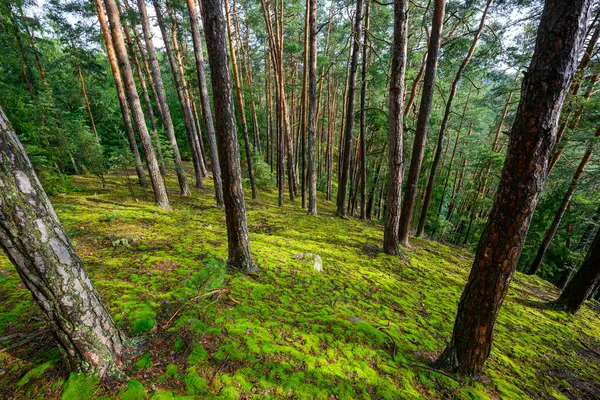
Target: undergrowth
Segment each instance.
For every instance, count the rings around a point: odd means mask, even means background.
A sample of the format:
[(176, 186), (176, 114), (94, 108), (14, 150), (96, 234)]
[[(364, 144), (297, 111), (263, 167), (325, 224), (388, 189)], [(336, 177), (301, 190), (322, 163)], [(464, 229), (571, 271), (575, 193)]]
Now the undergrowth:
[[(413, 248), (397, 258), (381, 253), (382, 227), (376, 223), (334, 218), (334, 204), (319, 200), (319, 217), (308, 217), (297, 203), (278, 208), (274, 190), (261, 190), (257, 201), (246, 197), (252, 253), (261, 270), (255, 277), (226, 272), (227, 242), (223, 210), (214, 207), (211, 183), (188, 199), (177, 195), (175, 178), (167, 179), (174, 212), (162, 212), (152, 205), (151, 194), (135, 187), (135, 200), (131, 196), (124, 175), (107, 175), (106, 190), (94, 175), (73, 177), (74, 192), (51, 197), (57, 211), (96, 286), (118, 324), (131, 336), (147, 336), (148, 348), (126, 371), (130, 381), (114, 386), (80, 374), (68, 374), (38, 309), (7, 258), (0, 257), (0, 398), (55, 399), (88, 399), (263, 398), (376, 398), (389, 399), (454, 398), (458, 399), (597, 398), (600, 394), (600, 359), (591, 349), (600, 347), (599, 303), (588, 303), (576, 317), (544, 308), (544, 304), (558, 295), (557, 289), (542, 280), (517, 273), (499, 316), (492, 353), (479, 380), (461, 381), (428, 368), (450, 336), (456, 308), (473, 256), (464, 249), (413, 238)], [(312, 259), (299, 256), (308, 253), (321, 256), (324, 271), (314, 271)]]

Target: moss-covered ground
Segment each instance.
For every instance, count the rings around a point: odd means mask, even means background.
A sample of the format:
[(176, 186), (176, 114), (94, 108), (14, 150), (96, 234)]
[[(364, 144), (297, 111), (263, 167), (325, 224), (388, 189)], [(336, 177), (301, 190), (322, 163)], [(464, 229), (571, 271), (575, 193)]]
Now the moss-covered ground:
[[(74, 191), (51, 199), (99, 291), (120, 326), (131, 336), (147, 336), (147, 347), (128, 369), (129, 382), (111, 386), (82, 375), (68, 374), (37, 307), (7, 258), (0, 257), (0, 398), (53, 399), (114, 399), (271, 398), (494, 399), (501, 398), (600, 399), (600, 303), (587, 303), (576, 317), (545, 308), (544, 303), (556, 297), (559, 291), (545, 281), (517, 273), (498, 319), (493, 350), (480, 379), (462, 381), (427, 368), (443, 348), (451, 332), (456, 309), (472, 260), (472, 252), (430, 241), (413, 239), (413, 248), (398, 258), (381, 253), (382, 227), (376, 223), (334, 218), (334, 204), (319, 200), (319, 217), (307, 217), (298, 202), (277, 208), (275, 191), (261, 190), (258, 201), (246, 197), (252, 253), (261, 270), (255, 277), (226, 271), (227, 242), (223, 210), (214, 207), (211, 183), (188, 199), (178, 196), (174, 179), (168, 178), (173, 212), (159, 212), (153, 205), (149, 194), (136, 187), (134, 201), (123, 176), (109, 175), (106, 189), (102, 189), (97, 178), (91, 175), (73, 178)], [(309, 253), (321, 256), (323, 272), (314, 271), (312, 258), (299, 256)]]

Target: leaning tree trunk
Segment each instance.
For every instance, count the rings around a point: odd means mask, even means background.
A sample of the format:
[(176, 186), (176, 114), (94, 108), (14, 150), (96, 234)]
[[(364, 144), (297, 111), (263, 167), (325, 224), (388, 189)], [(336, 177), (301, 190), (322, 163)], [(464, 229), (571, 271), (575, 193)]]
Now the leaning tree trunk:
[(310, 30), (309, 35), (309, 67), (308, 98), (308, 168), (307, 172), (308, 184), (308, 214), (313, 215), (317, 215), (317, 190), (315, 156), (316, 124), (316, 93), (317, 83), (316, 79), (317, 57), (317, 51), (316, 0), (308, 0), (309, 7), (308, 24)]
[(599, 229), (594, 240), (582, 265), (579, 270), (571, 280), (563, 291), (558, 299), (553, 304), (556, 308), (563, 309), (572, 313), (576, 313), (588, 297), (593, 294), (594, 289), (600, 280), (600, 229)]
[(218, 207), (223, 207), (223, 190), (221, 172), (218, 156), (218, 151), (214, 126), (207, 85), (206, 81), (204, 57), (203, 56), (198, 13), (196, 8), (196, 4), (194, 0), (186, 0), (189, 16), (192, 35), (198, 80), (203, 119), (207, 135), (211, 159), (211, 167), (213, 175), (216, 202)]
[(129, 113), (126, 97), (114, 47), (103, 6), (102, 0), (94, 0), (98, 18), (105, 42), (107, 55), (113, 76), (114, 81), (121, 112), (125, 127), (128, 143), (131, 151), (134, 157), (135, 167), (140, 186), (146, 187), (147, 185), (141, 159), (135, 138), (133, 127)]
[(247, 272), (253, 272), (258, 270), (257, 266), (252, 262), (242, 183), (239, 148), (237, 137), (233, 103), (232, 82), (230, 72), (226, 41), (226, 27), (221, 0), (203, 0), (203, 19), (204, 23), (213, 92), (213, 98), (215, 109), (215, 127), (219, 137), (219, 159), (223, 176), (224, 199), (228, 237), (229, 260), (227, 265)]
[(399, 227), (401, 207), (401, 196), (404, 164), (403, 155), (403, 113), (404, 109), (403, 100), (406, 63), (408, 19), (408, 0), (394, 0), (394, 35), (391, 53), (392, 62), (390, 84), (388, 122), (389, 120), (388, 159), (388, 181), (386, 199), (386, 205), (383, 249), (386, 254), (396, 255), (400, 253), (399, 244)]
[(548, 0), (545, 5), (538, 30), (534, 54), (522, 84), (522, 94), (511, 133), (509, 146), (494, 205), (490, 214), (488, 223), (482, 234), (468, 281), (459, 304), (452, 336), (450, 342), (438, 360), (437, 365), (443, 369), (469, 375), (478, 375), (490, 353), (495, 323), (516, 267), (532, 216), (539, 198), (539, 194), (547, 174), (547, 166), (556, 138), (557, 124), (562, 106), (576, 69), (576, 62), (582, 48), (587, 24), (593, 0)]
[(115, 52), (123, 78), (125, 90), (130, 104), (132, 113), (146, 156), (146, 162), (154, 194), (155, 201), (158, 207), (170, 211), (170, 207), (164, 182), (162, 178), (150, 136), (146, 124), (135, 82), (125, 46), (118, 9), (115, 0), (105, 0), (106, 9), (110, 25)]
[(337, 198), (337, 216), (346, 218), (346, 209), (345, 205), (346, 197), (352, 153), (352, 137), (354, 122), (354, 103), (356, 84), (356, 79), (360, 46), (362, 26), (363, 4), (363, 0), (357, 0), (356, 5), (354, 27), (352, 53), (347, 88), (346, 110), (345, 119), (346, 117), (345, 128), (343, 155), (339, 180)]
[(174, 126), (172, 121), (171, 114), (168, 104), (156, 51), (152, 39), (152, 33), (150, 27), (145, 0), (137, 0), (138, 9), (140, 13), (143, 34), (155, 88), (158, 102), (158, 108), (172, 152), (176, 171), (181, 192), (182, 195), (186, 196), (190, 194), (190, 190), (187, 181), (184, 168), (175, 134)]
[(535, 258), (531, 265), (528, 273), (532, 275), (536, 275), (540, 268), (544, 256), (557, 231), (561, 221), (571, 203), (574, 192), (585, 169), (591, 158), (595, 148), (597, 138), (600, 137), (600, 127), (598, 127), (594, 136), (595, 136), (588, 145), (573, 176), (570, 184), (559, 208), (550, 226), (544, 236)]
[(429, 120), (431, 112), (433, 99), (435, 78), (437, 69), (441, 37), (443, 26), (446, 0), (435, 0), (431, 36), (429, 41), (427, 62), (422, 90), (421, 100), (411, 159), (399, 223), (399, 240), (403, 246), (408, 247), (409, 243), (410, 226), (417, 194), (418, 183), (422, 165), (428, 128)]
[(0, 181), (2, 185), (0, 192), (0, 244), (15, 267), (25, 285), (31, 292), (63, 351), (70, 370), (95, 374), (101, 377), (121, 377), (126, 355), (126, 338), (115, 323), (87, 275), (82, 261), (76, 253), (43, 189), (25, 152), (2, 109), (0, 107)]
[(179, 72), (179, 67), (174, 55), (172, 42), (168, 35), (162, 11), (160, 0), (153, 0), (153, 4), (155, 9), (157, 20), (162, 37), (173, 78), (176, 91), (182, 113), (184, 117), (184, 123), (194, 169), (196, 184), (196, 188), (203, 188), (204, 186), (202, 179), (203, 174), (202, 159), (200, 152), (198, 140), (194, 123), (194, 119), (191, 108), (185, 93), (185, 89), (182, 78)]
[(427, 215), (433, 192), (433, 188), (438, 166), (442, 155), (444, 139), (452, 109), (453, 102), (456, 96), (457, 90), (462, 78), (463, 74), (473, 55), (478, 42), (485, 25), (486, 18), (493, 0), (488, 0), (482, 15), (478, 29), (475, 33), (471, 46), (466, 56), (460, 66), (453, 81), (446, 106), (438, 137), (437, 146), (430, 172), (417, 231), (415, 236), (422, 236), (424, 229)]

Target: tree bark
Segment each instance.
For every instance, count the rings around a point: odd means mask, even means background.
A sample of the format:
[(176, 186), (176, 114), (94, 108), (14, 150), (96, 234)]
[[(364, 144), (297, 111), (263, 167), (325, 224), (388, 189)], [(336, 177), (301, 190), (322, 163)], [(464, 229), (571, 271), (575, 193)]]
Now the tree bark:
[(184, 168), (175, 134), (174, 126), (172, 120), (170, 111), (167, 100), (159, 64), (155, 47), (152, 41), (152, 33), (150, 27), (145, 0), (137, 0), (138, 9), (140, 13), (142, 29), (152, 75), (157, 97), (159, 111), (172, 152), (181, 192), (182, 195), (189, 195), (190, 191), (185, 174)]
[[(120, 14), (121, 18), (127, 46), (129, 50), (130, 56), (134, 63), (134, 64), (146, 106), (149, 122), (150, 120), (152, 134), (151, 137), (153, 138), (160, 170), (162, 178), (166, 178), (166, 170), (156, 123), (156, 120), (149, 94), (147, 88), (146, 82), (135, 48), (133, 41), (130, 36), (129, 29), (126, 23), (122, 18), (122, 14)], [(182, 190), (182, 194), (184, 194), (185, 190)], [(187, 192), (189, 194), (189, 188)]]
[(394, 35), (391, 53), (391, 63), (392, 61), (390, 84), (388, 120), (389, 124), (388, 133), (389, 137), (388, 148), (388, 181), (386, 199), (386, 205), (383, 249), (386, 254), (396, 255), (400, 253), (399, 242), (399, 228), (401, 208), (401, 199), (404, 164), (403, 153), (403, 123), (404, 107), (403, 100), (406, 63), (408, 20), (408, 0), (394, 0)]
[(353, 128), (354, 124), (354, 103), (356, 84), (356, 80), (362, 28), (363, 6), (363, 0), (357, 0), (356, 5), (354, 25), (352, 53), (347, 88), (346, 110), (345, 119), (344, 150), (338, 187), (337, 200), (337, 216), (344, 218), (346, 217), (346, 197), (351, 160)]
[(198, 80), (203, 119), (207, 135), (208, 143), (211, 159), (211, 167), (213, 175), (216, 202), (218, 207), (223, 207), (223, 192), (221, 172), (218, 156), (218, 151), (215, 132), (206, 79), (204, 58), (203, 55), (198, 12), (194, 0), (186, 0), (190, 22)]
[(146, 124), (139, 97), (130, 65), (123, 37), (118, 9), (115, 0), (105, 0), (106, 9), (110, 25), (115, 52), (124, 81), (124, 86), (131, 108), (132, 113), (146, 156), (146, 162), (153, 190), (155, 202), (159, 208), (166, 210), (171, 210), (165, 186), (160, 171), (152, 143)]
[(367, 190), (367, 186), (366, 182), (367, 178), (367, 172), (366, 155), (367, 151), (366, 146), (366, 109), (366, 89), (367, 85), (366, 78), (366, 72), (368, 64), (368, 37), (370, 13), (370, 2), (367, 1), (365, 15), (365, 27), (364, 42), (362, 54), (363, 59), (362, 64), (361, 79), (362, 77), (360, 108), (360, 163), (361, 167), (360, 172), (360, 191), (361, 195), (360, 212), (360, 219), (365, 219), (366, 215)]
[(582, 265), (579, 270), (567, 285), (557, 300), (553, 304), (556, 308), (564, 310), (574, 314), (579, 310), (585, 301), (593, 292), (600, 279), (600, 231), (599, 229)]
[(122, 378), (127, 351), (127, 340), (115, 323), (87, 275), (82, 261), (76, 253), (32, 167), (31, 163), (4, 113), (0, 107), (0, 181), (3, 187), (0, 193), (0, 244), (41, 309), (43, 315), (53, 332), (71, 371), (90, 373), (101, 377)]
[(433, 192), (433, 188), (438, 166), (441, 158), (444, 146), (443, 146), (446, 130), (448, 125), (454, 99), (463, 74), (473, 55), (482, 32), (485, 26), (486, 18), (493, 0), (488, 0), (485, 8), (481, 17), (480, 23), (474, 37), (470, 48), (459, 68), (452, 84), (438, 136), (437, 146), (429, 176), (418, 227), (416, 236), (422, 236), (424, 229), (427, 215)]
[(571, 203), (573, 195), (586, 166), (589, 162), (594, 151), (596, 143), (595, 138), (600, 137), (600, 127), (598, 127), (593, 138), (588, 145), (573, 176), (569, 186), (561, 204), (550, 226), (544, 236), (535, 258), (530, 267), (529, 274), (534, 275), (538, 273), (542, 263), (543, 258), (557, 231), (561, 221)]
[(577, 57), (582, 49), (587, 24), (589, 20), (592, 0), (549, 0), (545, 4), (538, 30), (534, 54), (522, 84), (522, 94), (511, 133), (509, 146), (496, 197), (488, 222), (482, 234), (468, 281), (460, 301), (451, 340), (437, 362), (438, 368), (469, 375), (478, 375), (490, 353), (495, 323), (516, 267), (531, 219), (544, 181), (547, 175), (547, 166), (556, 138), (556, 131), (560, 112), (570, 84), (575, 74)]
[(223, 176), (224, 198), (228, 238), (229, 259), (227, 264), (232, 267), (247, 272), (254, 272), (258, 270), (257, 266), (252, 262), (242, 183), (239, 148), (237, 138), (233, 103), (232, 82), (230, 72), (226, 40), (226, 25), (223, 13), (221, 0), (203, 0), (203, 16), (213, 91), (213, 98), (215, 109), (215, 127), (219, 137), (219, 159)]
[(140, 155), (138, 150), (132, 123), (130, 117), (126, 97), (114, 47), (103, 6), (102, 0), (94, 0), (101, 29), (105, 42), (108, 60), (112, 72), (121, 112), (125, 127), (127, 140), (134, 159), (136, 172), (138, 177), (139, 186), (146, 187), (147, 185)]
[(231, 54), (231, 59), (238, 104), (244, 142), (245, 152), (248, 169), (249, 178), (251, 186), (252, 199), (257, 199), (257, 193), (252, 162), (252, 152), (250, 148), (250, 144), (248, 132), (248, 126), (246, 116), (244, 95), (242, 91), (240, 75), (238, 72), (236, 51), (234, 46), (231, 29), (230, 15), (228, 2), (229, 0), (224, 1), (225, 6), (227, 30), (228, 34), (229, 46)]
[(184, 119), (184, 123), (186, 128), (186, 133), (194, 167), (196, 186), (198, 188), (204, 188), (202, 177), (202, 163), (198, 140), (196, 133), (196, 129), (194, 125), (194, 119), (190, 105), (186, 96), (185, 90), (179, 70), (179, 67), (174, 55), (171, 39), (169, 38), (162, 13), (162, 8), (159, 0), (153, 0), (153, 4), (155, 9), (157, 21), (163, 38), (165, 49), (171, 70), (178, 98)]
[(403, 246), (408, 247), (409, 245), (410, 226), (416, 198), (419, 178), (421, 171), (432, 105), (435, 86), (434, 86), (439, 54), (441, 35), (443, 27), (446, 0), (435, 0), (433, 19), (423, 86), (411, 159), (399, 223), (399, 240)]
[(308, 82), (308, 150), (307, 159), (308, 165), (307, 169), (308, 197), (308, 214), (313, 215), (317, 215), (317, 184), (315, 158), (315, 142), (317, 133), (316, 130), (317, 126), (316, 122), (316, 109), (317, 105), (316, 100), (317, 82), (316, 78), (317, 58), (317, 37), (316, 14), (317, 5), (315, 0), (308, 0), (309, 7), (308, 18), (309, 33)]

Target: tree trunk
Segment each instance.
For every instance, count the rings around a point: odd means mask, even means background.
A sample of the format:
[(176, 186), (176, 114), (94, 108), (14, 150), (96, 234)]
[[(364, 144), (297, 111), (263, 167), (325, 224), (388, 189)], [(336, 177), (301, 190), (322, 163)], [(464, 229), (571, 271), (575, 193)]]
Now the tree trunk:
[(238, 72), (236, 51), (233, 42), (229, 12), (228, 0), (224, 0), (225, 5), (226, 21), (228, 34), (229, 46), (231, 54), (231, 59), (235, 85), (237, 94), (237, 98), (244, 142), (245, 151), (248, 170), (251, 187), (252, 199), (257, 199), (257, 193), (252, 162), (252, 152), (250, 148), (250, 144), (248, 132), (248, 127), (246, 117), (244, 96), (241, 85), (240, 75)]
[(555, 308), (566, 310), (574, 315), (593, 292), (600, 279), (600, 229), (598, 231), (595, 238), (582, 265), (579, 270), (567, 285), (559, 297), (554, 303)]
[[(196, 188), (203, 188), (202, 171), (202, 163), (198, 140), (194, 123), (194, 119), (191, 108), (185, 93), (185, 89), (179, 71), (179, 67), (174, 55), (171, 40), (168, 35), (162, 13), (162, 8), (159, 0), (153, 0), (153, 4), (155, 9), (157, 21), (160, 29), (169, 63), (174, 81), (175, 87), (182, 112), (186, 129), (186, 133), (191, 154), (194, 168), (196, 184)], [(145, 0), (138, 0), (138, 6), (140, 1)]]
[[(151, 125), (152, 136), (156, 149), (157, 157), (159, 165), (159, 169), (163, 178), (166, 178), (166, 171), (160, 141), (156, 124), (156, 120), (143, 72), (132, 40), (129, 31), (129, 29), (125, 21), (121, 18), (127, 46), (129, 50), (130, 56), (134, 63), (134, 64), (146, 106), (146, 108)], [(187, 192), (189, 194), (189, 188)], [(182, 189), (182, 195), (184, 192)]]
[(429, 41), (428, 54), (417, 124), (413, 147), (411, 160), (401, 212), (399, 226), (399, 240), (403, 246), (408, 247), (409, 245), (410, 226), (416, 198), (420, 173), (425, 149), (429, 120), (431, 112), (433, 99), (435, 78), (437, 69), (441, 35), (443, 27), (446, 0), (435, 0), (431, 36)]
[(498, 314), (516, 267), (531, 219), (538, 200), (540, 191), (547, 174), (547, 164), (556, 140), (556, 131), (559, 115), (570, 84), (575, 74), (577, 58), (582, 48), (586, 27), (589, 20), (592, 0), (554, 0), (546, 2), (538, 30), (534, 54), (522, 85), (522, 94), (511, 133), (509, 146), (496, 197), (487, 225), (482, 234), (468, 281), (460, 301), (451, 340), (437, 362), (438, 368), (469, 375), (478, 375), (490, 353), (494, 328)]
[(317, 58), (317, 37), (316, 14), (317, 5), (315, 0), (308, 0), (309, 8), (308, 16), (309, 36), (309, 43), (308, 72), (309, 76), (308, 83), (308, 150), (307, 159), (308, 165), (307, 169), (308, 191), (308, 214), (313, 215), (317, 215), (317, 187), (315, 157), (315, 150), (316, 130), (317, 126), (316, 122), (316, 109), (317, 105), (316, 100), (317, 82), (316, 78)]
[(357, 0), (356, 5), (354, 27), (352, 53), (347, 88), (346, 110), (345, 119), (344, 150), (338, 186), (337, 203), (337, 216), (344, 218), (346, 217), (346, 196), (349, 177), (349, 173), (352, 155), (352, 141), (354, 121), (354, 103), (356, 84), (356, 79), (360, 46), (362, 26), (363, 6), (363, 0)]
[(86, 109), (94, 135), (98, 142), (100, 141), (95, 124), (94, 118), (91, 109), (90, 103), (88, 98), (84, 80), (82, 74), (80, 65), (78, 65), (78, 75), (82, 92), (86, 106)]
[(153, 80), (155, 85), (159, 111), (172, 152), (179, 184), (182, 195), (189, 195), (190, 191), (185, 174), (184, 166), (181, 157), (168, 104), (156, 51), (152, 39), (152, 33), (150, 27), (145, 0), (137, 0), (138, 7), (141, 17), (141, 23)]
[(478, 42), (485, 25), (486, 18), (493, 0), (488, 0), (485, 8), (481, 17), (480, 23), (474, 37), (470, 48), (459, 68), (452, 84), (441, 125), (437, 143), (437, 146), (429, 176), (418, 227), (416, 236), (422, 236), (424, 229), (427, 215), (433, 192), (433, 188), (438, 165), (443, 152), (445, 133), (448, 126), (450, 116), (452, 109), (452, 105), (456, 95), (459, 84), (463, 74), (473, 55)]
[(106, 10), (111, 28), (111, 32), (115, 51), (119, 65), (119, 68), (123, 75), (124, 85), (131, 109), (132, 113), (146, 156), (146, 162), (153, 190), (155, 201), (158, 207), (167, 210), (171, 210), (165, 186), (160, 171), (150, 136), (146, 126), (145, 118), (142, 110), (139, 97), (130, 65), (123, 37), (118, 9), (115, 0), (105, 0)]
[(140, 155), (138, 150), (134, 132), (129, 113), (126, 97), (114, 47), (103, 6), (102, 0), (94, 0), (96, 7), (96, 11), (105, 42), (108, 60), (113, 76), (116, 90), (121, 112), (125, 127), (127, 140), (134, 159), (136, 172), (138, 177), (139, 186), (146, 187), (147, 185)]
[(25, 152), (2, 109), (0, 109), (0, 177), (3, 187), (0, 193), (0, 244), (18, 272), (25, 285), (32, 293), (64, 354), (71, 371), (89, 373), (108, 378), (121, 378), (125, 375), (121, 372), (126, 360), (127, 340), (115, 323), (87, 275), (83, 263), (75, 251), (43, 189)]
[(215, 109), (215, 129), (219, 136), (219, 159), (223, 176), (224, 200), (228, 238), (229, 259), (228, 266), (247, 272), (254, 272), (258, 270), (257, 266), (252, 262), (242, 183), (239, 148), (237, 139), (235, 118), (233, 104), (232, 82), (230, 72), (226, 40), (226, 24), (222, 9), (222, 0), (203, 0), (203, 16), (213, 91), (213, 98)]
[(590, 160), (594, 151), (596, 143), (596, 138), (600, 137), (600, 127), (598, 127), (594, 136), (595, 138), (588, 144), (587, 148), (583, 155), (581, 160), (573, 176), (567, 191), (559, 208), (555, 215), (551, 225), (545, 233), (542, 243), (539, 248), (535, 258), (530, 267), (529, 274), (536, 275), (540, 268), (544, 256), (557, 231), (561, 221), (571, 203), (572, 198), (578, 183), (583, 173), (585, 168)]
[(366, 71), (368, 64), (368, 37), (370, 13), (370, 2), (367, 1), (365, 15), (365, 27), (364, 42), (362, 56), (363, 57), (362, 64), (361, 78), (362, 78), (360, 107), (361, 105), (360, 116), (360, 162), (361, 166), (360, 173), (360, 191), (361, 195), (360, 212), (360, 219), (365, 219), (366, 215), (367, 190), (367, 186), (366, 182), (367, 178), (366, 149), (366, 141), (365, 137), (366, 133), (366, 89), (367, 85), (366, 78)]
[(391, 60), (392, 64), (391, 71), (389, 101), (389, 112), (388, 119), (389, 123), (388, 162), (388, 181), (386, 199), (386, 205), (383, 249), (386, 254), (396, 255), (400, 253), (399, 244), (399, 228), (401, 208), (401, 197), (404, 165), (403, 152), (403, 118), (404, 108), (403, 101), (406, 64), (408, 17), (408, 0), (394, 0), (394, 35), (391, 53)]

